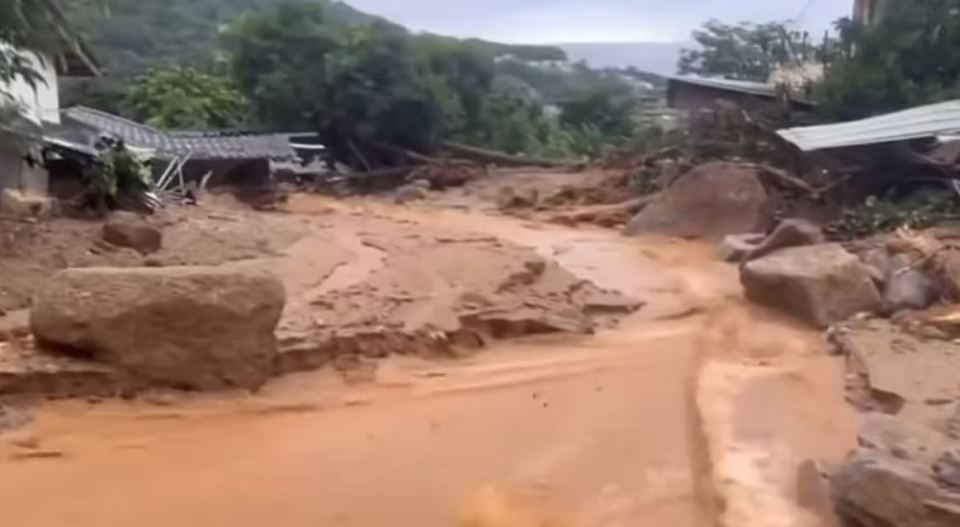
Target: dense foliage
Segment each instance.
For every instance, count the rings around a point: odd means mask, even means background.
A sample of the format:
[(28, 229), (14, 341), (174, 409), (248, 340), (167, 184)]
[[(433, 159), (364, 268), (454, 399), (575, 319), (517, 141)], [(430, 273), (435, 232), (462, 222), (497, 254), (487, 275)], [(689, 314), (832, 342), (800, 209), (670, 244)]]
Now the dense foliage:
[[(216, 60), (217, 41), (220, 29), (245, 13), (267, 12), (277, 6), (278, 0), (71, 0), (63, 6), (70, 11), (72, 21), (90, 42), (98, 56), (114, 75), (124, 77), (139, 74), (161, 62), (174, 62), (205, 68)], [(401, 27), (378, 17), (357, 10), (343, 2), (327, 0), (297, 0), (304, 5), (324, 8), (330, 23), (344, 26), (385, 25), (403, 31)], [(566, 58), (562, 49), (546, 46), (517, 46), (476, 40), (470, 42), (495, 54), (510, 54), (528, 60), (562, 60)], [(107, 9), (98, 8), (98, 4), (106, 4)]]
[(841, 20), (842, 55), (830, 69), (819, 91), (820, 107), (824, 115), (833, 119), (852, 119), (958, 97), (960, 93), (960, 0), (917, 0), (910, 2), (890, 2), (886, 14), (871, 28), (859, 27), (850, 20)]
[[(370, 147), (389, 145), (424, 152), (432, 151), (443, 137), (517, 153), (568, 154), (575, 151), (570, 142), (585, 129), (586, 120), (597, 120), (596, 134), (628, 134), (631, 109), (620, 101), (605, 101), (613, 91), (614, 81), (584, 83), (575, 97), (564, 102), (567, 128), (563, 129), (538, 90), (518, 76), (506, 74), (487, 45), (432, 35), (412, 35), (391, 25), (377, 22), (363, 26), (344, 26), (330, 20), (328, 11), (315, 5), (283, 4), (271, 11), (239, 17), (223, 34), (224, 49), (239, 88), (251, 102), (256, 119), (268, 127), (319, 131), (341, 159), (350, 159), (356, 164), (368, 164)], [(618, 94), (629, 93), (629, 88), (620, 82)], [(357, 150), (368, 152), (361, 160)]]
[(702, 28), (693, 32), (693, 39), (697, 44), (696, 48), (683, 50), (679, 64), (679, 73), (684, 74), (695, 74), (705, 76), (719, 76), (732, 79), (765, 82), (777, 65), (787, 62), (791, 57), (791, 39), (783, 24), (775, 23), (758, 24), (746, 22), (734, 25), (726, 24), (717, 20), (710, 20), (704, 24)]
[(162, 129), (204, 129), (233, 127), (242, 122), (246, 113), (245, 100), (229, 79), (219, 76), (202, 73), (190, 67), (168, 66), (154, 69), (135, 80), (127, 90), (125, 102), (130, 114), (137, 120)]
[(61, 41), (60, 36), (63, 28), (55, 10), (46, 0), (0, 0), (0, 55), (0, 82), (5, 84), (16, 79), (22, 79), (32, 84), (43, 81), (34, 67), (33, 62), (27, 52), (32, 51), (50, 52), (57, 49)]

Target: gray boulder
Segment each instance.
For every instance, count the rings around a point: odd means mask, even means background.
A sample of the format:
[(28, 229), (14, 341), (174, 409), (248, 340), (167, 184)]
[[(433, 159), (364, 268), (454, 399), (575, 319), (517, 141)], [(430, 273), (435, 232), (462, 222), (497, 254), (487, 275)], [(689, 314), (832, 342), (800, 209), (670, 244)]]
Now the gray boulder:
[(932, 472), (925, 466), (896, 458), (887, 453), (874, 450), (859, 450), (843, 463), (833, 475), (831, 481), (831, 492), (838, 513), (844, 520), (861, 527), (955, 527), (960, 525), (960, 495), (941, 488), (934, 480)]
[(665, 191), (662, 198), (648, 205), (630, 221), (626, 229), (628, 235), (654, 234), (685, 238), (696, 238), (720, 241), (725, 235), (749, 232), (766, 232), (770, 225), (772, 217), (772, 203), (760, 179), (757, 168), (749, 165), (725, 162), (712, 162), (697, 167), (681, 177)]
[(54, 276), (37, 294), (30, 315), (31, 329), (37, 340), (44, 347), (90, 357), (113, 365), (139, 379), (183, 389), (256, 388), (264, 383), (273, 370), (277, 346), (274, 331), (285, 303), (285, 287), (275, 276), (260, 272), (201, 267), (69, 269)]
[(753, 233), (751, 234), (735, 234), (725, 236), (721, 244), (724, 261), (732, 263), (737, 263), (742, 262), (749, 253), (757, 248), (765, 239), (765, 235)]
[(922, 310), (931, 306), (940, 297), (940, 287), (938, 282), (921, 269), (912, 266), (910, 258), (904, 255), (897, 255), (890, 259), (883, 295), (884, 299), (884, 311), (890, 314), (905, 310)]
[(846, 320), (857, 313), (877, 311), (881, 305), (881, 297), (868, 272), (856, 257), (837, 244), (824, 244), (784, 249), (744, 265), (741, 269), (741, 279), (747, 298), (752, 301), (791, 313), (816, 326), (825, 328)]
[(162, 246), (162, 232), (137, 214), (123, 211), (112, 213), (102, 228), (102, 238), (114, 246), (133, 249), (143, 255), (151, 254), (160, 250)]
[(942, 452), (933, 465), (933, 469), (937, 482), (944, 487), (956, 491), (960, 491), (960, 446), (955, 445)]
[(808, 221), (800, 219), (787, 219), (780, 223), (775, 230), (758, 245), (744, 256), (744, 261), (751, 261), (785, 248), (822, 244), (827, 241), (821, 228)]

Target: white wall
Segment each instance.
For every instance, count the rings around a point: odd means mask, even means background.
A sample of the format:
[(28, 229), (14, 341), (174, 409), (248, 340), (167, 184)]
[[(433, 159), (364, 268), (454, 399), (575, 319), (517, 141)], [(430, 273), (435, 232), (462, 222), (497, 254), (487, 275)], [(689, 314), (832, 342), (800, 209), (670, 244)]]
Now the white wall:
[[(45, 121), (60, 124), (60, 113), (58, 78), (54, 61), (48, 58), (41, 61), (39, 56), (27, 51), (35, 70), (41, 74), (43, 81), (32, 86), (24, 80), (19, 78), (5, 85), (0, 85), (0, 90), (11, 94), (24, 111), (24, 115), (38, 124)], [(10, 49), (8, 45), (0, 43), (0, 46), (4, 46)]]

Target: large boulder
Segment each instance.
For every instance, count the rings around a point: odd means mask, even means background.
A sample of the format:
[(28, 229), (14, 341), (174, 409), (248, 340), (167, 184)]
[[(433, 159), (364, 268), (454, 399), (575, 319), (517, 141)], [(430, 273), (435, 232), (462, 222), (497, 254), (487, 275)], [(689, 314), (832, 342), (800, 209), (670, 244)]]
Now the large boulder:
[(160, 250), (162, 246), (162, 232), (137, 214), (121, 211), (112, 214), (105, 223), (102, 230), (102, 238), (114, 246), (133, 249), (143, 255), (151, 254)]
[(818, 327), (826, 327), (841, 322), (858, 313), (877, 311), (881, 306), (881, 297), (868, 271), (855, 256), (838, 244), (824, 244), (784, 249), (744, 265), (741, 269), (741, 280), (747, 297), (752, 301), (789, 312)]
[(839, 515), (851, 524), (863, 527), (955, 527), (960, 525), (960, 495), (938, 485), (930, 468), (921, 464), (899, 459), (885, 452), (872, 450), (860, 450), (853, 454), (833, 475), (831, 480), (832, 494)]
[(720, 241), (725, 235), (749, 232), (766, 232), (772, 219), (772, 206), (771, 201), (760, 180), (757, 169), (748, 165), (724, 162), (715, 162), (702, 165), (688, 172), (667, 189), (661, 199), (650, 204), (630, 221), (626, 230), (627, 235), (654, 234), (686, 238), (698, 238)]
[(109, 363), (140, 379), (183, 389), (215, 389), (229, 387), (257, 388), (272, 374), (277, 346), (274, 331), (285, 303), (285, 287), (274, 275), (252, 271), (201, 267), (69, 269), (54, 276), (37, 294), (30, 315), (31, 328), (38, 342), (45, 347), (86, 356)]

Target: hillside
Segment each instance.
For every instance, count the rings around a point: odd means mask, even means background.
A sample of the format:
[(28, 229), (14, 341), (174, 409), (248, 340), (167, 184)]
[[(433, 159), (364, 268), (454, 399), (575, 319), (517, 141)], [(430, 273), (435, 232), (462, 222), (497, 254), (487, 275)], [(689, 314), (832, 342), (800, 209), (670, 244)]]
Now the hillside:
[[(244, 12), (263, 10), (276, 6), (278, 0), (71, 0), (65, 7), (79, 32), (85, 36), (97, 56), (113, 76), (123, 77), (140, 72), (153, 65), (164, 62), (183, 62), (204, 65), (214, 61), (219, 29)], [(476, 44), (487, 47), (494, 54), (510, 54), (531, 60), (563, 60), (566, 54), (558, 48), (545, 46), (516, 46), (476, 40)], [(346, 25), (356, 25), (391, 22), (358, 10), (343, 2), (327, 0), (307, 0), (326, 5), (331, 20)]]
[(632, 42), (634, 43), (578, 43), (556, 44), (565, 51), (573, 61), (585, 61), (593, 68), (625, 68), (634, 67), (640, 70), (665, 75), (671, 75), (675, 74), (681, 50), (690, 45), (682, 42), (668, 43)]

